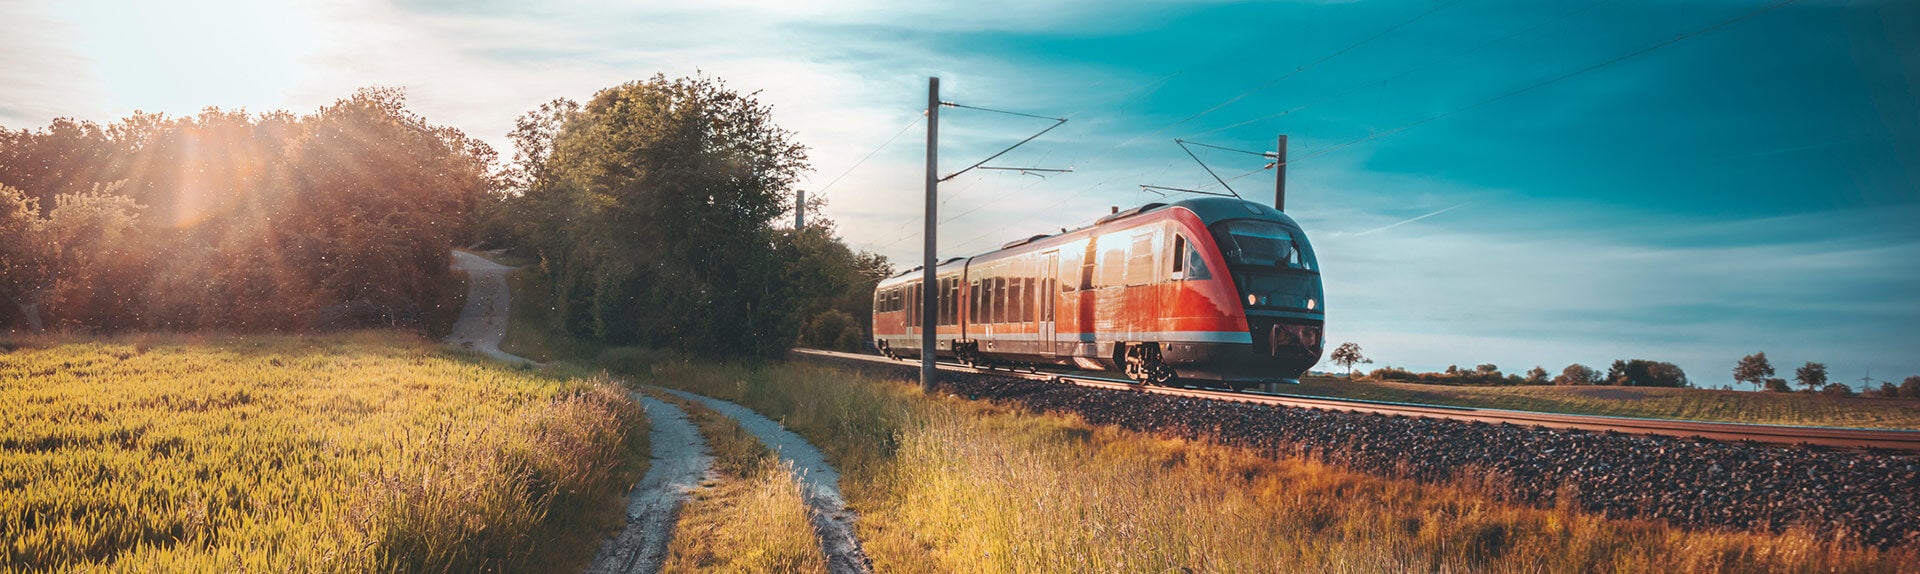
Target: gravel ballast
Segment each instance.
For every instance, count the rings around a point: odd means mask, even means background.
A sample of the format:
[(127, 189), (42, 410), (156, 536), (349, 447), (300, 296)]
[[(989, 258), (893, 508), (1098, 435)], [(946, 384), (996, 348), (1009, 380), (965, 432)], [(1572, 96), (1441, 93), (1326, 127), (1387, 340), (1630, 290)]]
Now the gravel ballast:
[[(1088, 423), (1207, 440), (1284, 455), (1301, 456), (1376, 475), (1439, 482), (1480, 473), (1497, 476), (1502, 500), (1549, 507), (1565, 490), (1581, 508), (1613, 518), (1659, 519), (1680, 527), (1779, 532), (1795, 526), (1881, 548), (1920, 545), (1920, 457), (1902, 453), (1850, 451), (1785, 445), (1575, 431), (1185, 398), (1142, 392), (1109, 390), (988, 375), (941, 373), (942, 389), (960, 396), (1020, 405), (1038, 411), (1081, 415)], [(820, 358), (808, 359), (888, 377), (917, 377), (917, 365), (891, 365)]]

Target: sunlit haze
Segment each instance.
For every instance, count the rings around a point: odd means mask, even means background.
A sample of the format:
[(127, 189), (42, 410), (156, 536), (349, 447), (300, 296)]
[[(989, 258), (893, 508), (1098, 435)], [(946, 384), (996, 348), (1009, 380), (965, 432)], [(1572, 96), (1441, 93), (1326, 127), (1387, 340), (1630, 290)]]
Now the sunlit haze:
[[(1197, 187), (1214, 181), (1171, 141), (1175, 137), (1266, 152), (1280, 133), (1291, 137), (1288, 211), (1312, 236), (1325, 272), (1328, 341), (1357, 341), (1382, 364), (1428, 370), (1493, 362), (1508, 372), (1637, 357), (1679, 363), (1698, 385), (1719, 387), (1741, 355), (1764, 350), (1780, 365), (1826, 361), (1837, 381), (1892, 380), (1920, 371), (1920, 72), (1920, 6), (1903, 0), (1801, 1), (1715, 28), (1768, 2), (1626, 2), (1114, 3), (662, 2), (623, 5), (406, 0), (122, 2), (0, 1), (0, 127), (37, 129), (58, 116), (108, 122), (137, 110), (185, 116), (210, 106), (307, 113), (363, 86), (405, 87), (413, 110), (511, 152), (505, 138), (516, 116), (558, 96), (586, 100), (598, 89), (654, 75), (710, 74), (773, 105), (775, 120), (810, 147), (814, 173), (801, 187), (827, 200), (826, 214), (853, 247), (887, 254), (902, 270), (919, 262), (924, 127), (919, 125), (929, 75), (941, 77), (944, 100), (1070, 119), (1069, 123), (994, 163), (1074, 170), (1063, 174), (969, 172), (942, 187), (940, 257), (975, 254), (1016, 238), (1083, 225), (1110, 210), (1156, 199), (1138, 184)], [(1042, 121), (951, 108), (942, 114), (941, 173), (956, 171), (1046, 126)], [(1273, 175), (1255, 158), (1213, 151), (1202, 156), (1250, 200), (1271, 200)]]

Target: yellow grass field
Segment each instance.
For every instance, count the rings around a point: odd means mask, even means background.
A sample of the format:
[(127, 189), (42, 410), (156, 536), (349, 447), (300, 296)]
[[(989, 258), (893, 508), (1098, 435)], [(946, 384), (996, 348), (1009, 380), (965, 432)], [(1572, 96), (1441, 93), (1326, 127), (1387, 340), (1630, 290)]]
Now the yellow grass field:
[(1369, 572), (1382, 571), (1621, 572), (1883, 572), (1910, 569), (1920, 558), (1911, 548), (1886, 552), (1835, 543), (1804, 533), (1689, 532), (1654, 522), (1613, 520), (1565, 508), (1544, 509), (1506, 504), (1488, 495), (1488, 483), (1424, 484), (1355, 473), (1316, 462), (1088, 425), (1076, 418), (1033, 414), (950, 397), (925, 397), (906, 381), (874, 380), (827, 368), (795, 364), (758, 367), (720, 367), (668, 360), (650, 366), (634, 378), (741, 402), (779, 420), (821, 447), (843, 473), (843, 488), (859, 517), (859, 536), (879, 572)]
[(555, 566), (576, 570), (589, 558), (604, 529), (620, 524), (619, 497), (635, 475), (645, 439), (644, 416), (619, 386), (606, 380), (512, 369), (450, 351), (410, 335), (372, 332), (313, 337), (133, 337), (81, 342), (12, 341), (0, 355), (0, 542), (1, 571), (39, 570), (329, 572), (522, 570)]
[(1855, 397), (1831, 397), (1817, 394), (1610, 386), (1452, 386), (1310, 376), (1299, 385), (1283, 387), (1280, 392), (1308, 395), (1428, 404), (1633, 417), (1772, 424), (1867, 428), (1920, 429), (1920, 400)]

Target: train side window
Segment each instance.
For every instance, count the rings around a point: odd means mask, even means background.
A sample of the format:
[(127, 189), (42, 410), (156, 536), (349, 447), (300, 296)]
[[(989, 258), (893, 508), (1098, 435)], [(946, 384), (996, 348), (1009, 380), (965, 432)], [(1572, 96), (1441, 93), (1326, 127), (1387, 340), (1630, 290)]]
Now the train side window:
[(993, 323), (1006, 323), (1006, 278), (1003, 276), (996, 276), (993, 279)]
[(1116, 235), (1103, 236), (1099, 242), (1098, 281), (1098, 286), (1103, 288), (1110, 287), (1123, 286), (1125, 279), (1125, 273), (1126, 245), (1123, 238)]
[(1174, 246), (1171, 253), (1172, 269), (1175, 278), (1179, 278), (1184, 270), (1186, 257), (1186, 253), (1188, 248), (1186, 238), (1182, 235), (1175, 235)]
[(940, 325), (954, 325), (954, 310), (956, 302), (952, 278), (945, 278), (940, 281)]
[(1012, 303), (1011, 310), (1010, 322), (1021, 323), (1026, 321), (1028, 293), (1027, 288), (1027, 278), (1021, 277), (1012, 279), (1011, 298)]
[(1153, 264), (1154, 256), (1152, 231), (1133, 236), (1129, 244), (1126, 266), (1126, 276), (1125, 281), (1127, 285), (1145, 285), (1153, 282), (1154, 271)]
[(1205, 280), (1210, 279), (1210, 274), (1201, 251), (1190, 247), (1185, 254), (1186, 261), (1185, 265), (1184, 278), (1190, 280)]

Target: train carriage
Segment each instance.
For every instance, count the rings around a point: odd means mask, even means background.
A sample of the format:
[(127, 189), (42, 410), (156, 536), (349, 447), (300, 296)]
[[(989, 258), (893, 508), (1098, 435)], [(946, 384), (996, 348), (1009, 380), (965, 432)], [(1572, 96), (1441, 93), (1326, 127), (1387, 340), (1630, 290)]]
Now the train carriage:
[[(1321, 358), (1325, 307), (1319, 269), (1305, 234), (1291, 218), (1272, 208), (1234, 198), (1200, 198), (1168, 204), (1150, 204), (1110, 215), (1083, 229), (1013, 241), (990, 253), (944, 261), (936, 270), (936, 355), (971, 363), (1055, 364), (1122, 371), (1136, 381), (1165, 384), (1175, 379), (1215, 381), (1231, 386), (1294, 381)], [(926, 294), (918, 268), (880, 282), (875, 292), (873, 330), (876, 346), (892, 357), (920, 356), (919, 300)]]

